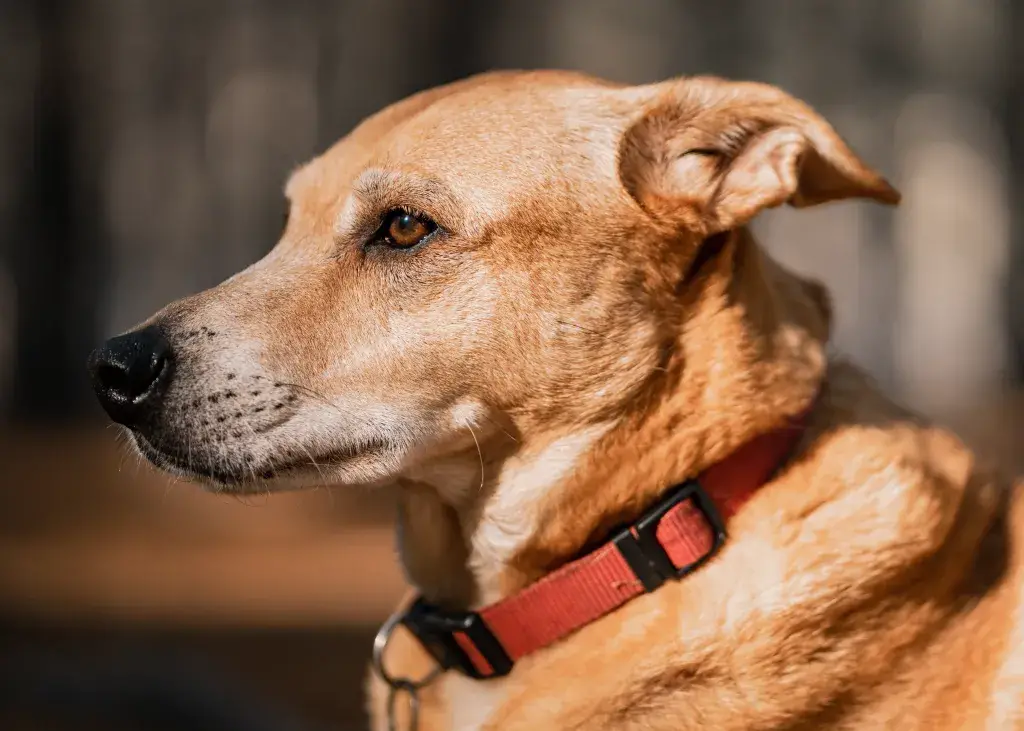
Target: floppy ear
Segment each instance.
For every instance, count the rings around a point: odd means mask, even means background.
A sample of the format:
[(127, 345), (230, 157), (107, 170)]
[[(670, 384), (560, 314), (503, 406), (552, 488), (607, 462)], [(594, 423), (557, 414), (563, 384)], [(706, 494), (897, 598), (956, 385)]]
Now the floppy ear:
[(706, 234), (732, 229), (747, 222), (762, 209), (786, 203), (799, 207), (852, 197), (867, 198), (889, 204), (897, 204), (901, 195), (881, 176), (859, 160), (827, 122), (807, 105), (772, 86), (754, 83), (740, 83), (705, 77), (677, 80), (664, 85), (622, 139), (619, 152), (619, 174), (627, 190), (650, 214)]

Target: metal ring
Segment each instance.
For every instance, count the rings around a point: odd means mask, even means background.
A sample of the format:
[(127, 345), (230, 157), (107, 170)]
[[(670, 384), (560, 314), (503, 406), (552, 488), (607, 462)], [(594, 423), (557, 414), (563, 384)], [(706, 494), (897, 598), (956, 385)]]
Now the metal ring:
[(383, 655), (396, 627), (401, 623), (404, 616), (404, 611), (400, 610), (388, 618), (378, 631), (374, 639), (372, 657), (372, 666), (376, 674), (391, 688), (397, 690), (415, 691), (421, 689), (431, 683), (443, 672), (443, 668), (439, 665), (418, 681), (404, 677), (394, 677), (387, 672), (384, 666)]
[(417, 687), (408, 681), (401, 681), (396, 685), (391, 687), (388, 694), (386, 712), (389, 731), (397, 731), (396, 701), (400, 692), (404, 691), (409, 697), (408, 704), (409, 720), (408, 727), (414, 731), (418, 730), (420, 705)]

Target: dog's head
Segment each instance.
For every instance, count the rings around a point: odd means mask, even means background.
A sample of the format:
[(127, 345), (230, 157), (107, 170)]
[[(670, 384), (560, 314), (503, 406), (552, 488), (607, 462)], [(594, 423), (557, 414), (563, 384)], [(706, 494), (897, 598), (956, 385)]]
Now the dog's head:
[(171, 304), (140, 328), (107, 342), (89, 358), (98, 398), (113, 419), (129, 427), (141, 452), (161, 467), (239, 490), (313, 483), (385, 482), (501, 432), (520, 440), (541, 429), (582, 426), (621, 411), (654, 372), (664, 368), (669, 333), (684, 315), (686, 285), (708, 242), (738, 229), (761, 209), (786, 202), (805, 205), (854, 196), (896, 202), (896, 191), (855, 157), (823, 119), (802, 103), (769, 86), (690, 78), (644, 87), (615, 86), (568, 73), (484, 75), (411, 97), (371, 117), (322, 156), (296, 172), (286, 186), (291, 215), (276, 247), (267, 257), (213, 289)]

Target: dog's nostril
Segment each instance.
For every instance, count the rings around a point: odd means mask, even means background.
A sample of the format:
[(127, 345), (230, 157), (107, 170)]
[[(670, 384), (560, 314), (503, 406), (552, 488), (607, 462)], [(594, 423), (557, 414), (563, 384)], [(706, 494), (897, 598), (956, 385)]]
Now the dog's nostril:
[(95, 376), (99, 382), (103, 384), (105, 388), (119, 394), (129, 395), (132, 390), (132, 385), (131, 380), (127, 373), (121, 368), (117, 366), (103, 363), (97, 367)]

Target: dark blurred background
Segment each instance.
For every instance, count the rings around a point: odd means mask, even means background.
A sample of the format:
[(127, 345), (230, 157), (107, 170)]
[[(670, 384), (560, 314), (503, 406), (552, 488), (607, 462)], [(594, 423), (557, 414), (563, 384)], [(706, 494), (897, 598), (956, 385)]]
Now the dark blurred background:
[(757, 225), (764, 244), (788, 265), (822, 278), (833, 290), (838, 318), (835, 348), (856, 358), (905, 401), (951, 422), (984, 452), (1022, 467), (1024, 430), (1024, 3), (1007, 0), (716, 0), (363, 0), (5, 0), (0, 7), (0, 727), (7, 729), (361, 729), (361, 684), (372, 632), (403, 590), (391, 547), (391, 495), (322, 491), (243, 502), (222, 500), (154, 474), (118, 445), (88, 393), (83, 364), (90, 347), (179, 296), (213, 285), (270, 250), (283, 213), (282, 185), (287, 173), (378, 108), (417, 90), (490, 68), (564, 67), (637, 83), (682, 74), (707, 73), (775, 82), (819, 108), (870, 164), (880, 167), (906, 194), (895, 212), (860, 203), (770, 214)]

